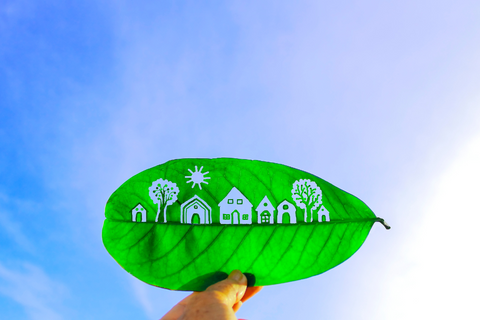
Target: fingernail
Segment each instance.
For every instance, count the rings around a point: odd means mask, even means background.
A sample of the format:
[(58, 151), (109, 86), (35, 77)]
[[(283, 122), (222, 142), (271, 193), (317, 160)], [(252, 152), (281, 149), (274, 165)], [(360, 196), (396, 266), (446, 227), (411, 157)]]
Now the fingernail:
[(241, 281), (244, 277), (243, 273), (242, 273), (238, 270), (234, 270), (234, 272), (233, 270), (229, 276), (229, 278), (237, 282), (241, 282)]

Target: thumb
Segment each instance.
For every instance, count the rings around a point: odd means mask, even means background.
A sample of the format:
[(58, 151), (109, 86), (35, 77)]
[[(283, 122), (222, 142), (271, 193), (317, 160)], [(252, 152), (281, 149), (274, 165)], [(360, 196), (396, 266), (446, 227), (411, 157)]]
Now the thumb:
[(241, 300), (245, 293), (247, 286), (247, 279), (243, 273), (238, 270), (233, 270), (226, 280), (224, 280), (212, 285), (205, 290), (208, 291), (214, 291), (222, 294), (222, 298), (223, 302), (230, 307), (232, 307)]

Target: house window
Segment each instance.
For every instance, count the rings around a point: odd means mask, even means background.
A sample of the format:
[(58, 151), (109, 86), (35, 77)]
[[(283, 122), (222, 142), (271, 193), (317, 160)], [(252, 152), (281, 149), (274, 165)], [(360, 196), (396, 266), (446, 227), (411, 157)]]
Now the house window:
[(223, 214), (223, 220), (229, 220), (230, 218), (230, 214)]
[(233, 199), (228, 199), (228, 204), (233, 204), (234, 203)]
[(237, 204), (241, 205), (242, 203), (243, 205), (243, 199), (237, 199)]
[(288, 205), (286, 204), (284, 204), (283, 207), (284, 210), (287, 210), (288, 209)]
[(248, 214), (243, 214), (242, 216), (242, 220), (248, 220)]

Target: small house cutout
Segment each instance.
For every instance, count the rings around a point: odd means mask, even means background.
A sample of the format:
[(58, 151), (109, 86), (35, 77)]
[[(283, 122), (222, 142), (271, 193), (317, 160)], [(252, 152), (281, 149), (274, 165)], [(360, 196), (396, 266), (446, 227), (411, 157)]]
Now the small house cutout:
[(282, 222), (283, 224), (283, 218), (284, 214), (287, 214), (288, 218), (290, 224), (296, 224), (296, 207), (291, 203), (285, 200), (279, 204), (277, 208), (277, 213), (278, 211), (277, 218), (277, 223), (281, 224)]
[(252, 224), (252, 209), (253, 205), (249, 201), (236, 187), (233, 187), (224, 199), (219, 203), (220, 211), (220, 224)]
[(257, 218), (258, 224), (273, 224), (274, 222), (274, 212), (275, 208), (274, 207), (269, 200), (267, 196), (265, 196), (259, 204), (255, 210), (257, 211)]
[(192, 224), (212, 224), (211, 208), (206, 202), (196, 195), (185, 202), (181, 206), (181, 223)]
[(139, 204), (131, 210), (132, 216), (132, 221), (135, 222), (147, 222), (147, 218), (146, 209), (140, 204)]
[[(322, 205), (319, 210), (318, 213), (318, 222), (326, 222), (330, 221), (329, 212), (326, 208)], [(322, 218), (325, 217), (325, 219)]]

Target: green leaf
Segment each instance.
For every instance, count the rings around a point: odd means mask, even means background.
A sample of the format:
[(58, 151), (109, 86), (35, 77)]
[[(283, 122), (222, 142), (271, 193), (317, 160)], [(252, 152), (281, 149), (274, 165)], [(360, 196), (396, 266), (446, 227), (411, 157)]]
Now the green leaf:
[(106, 215), (102, 235), (106, 249), (123, 268), (139, 279), (150, 284), (168, 289), (202, 291), (211, 284), (223, 279), (235, 268), (247, 274), (249, 285), (270, 285), (307, 278), (325, 272), (346, 260), (363, 244), (374, 222), (379, 221), (387, 225), (379, 218), (358, 198), (309, 173), (278, 164), (259, 161), (224, 158), (214, 159), (183, 159), (170, 161), (142, 172), (129, 179), (113, 193), (106, 205)]

